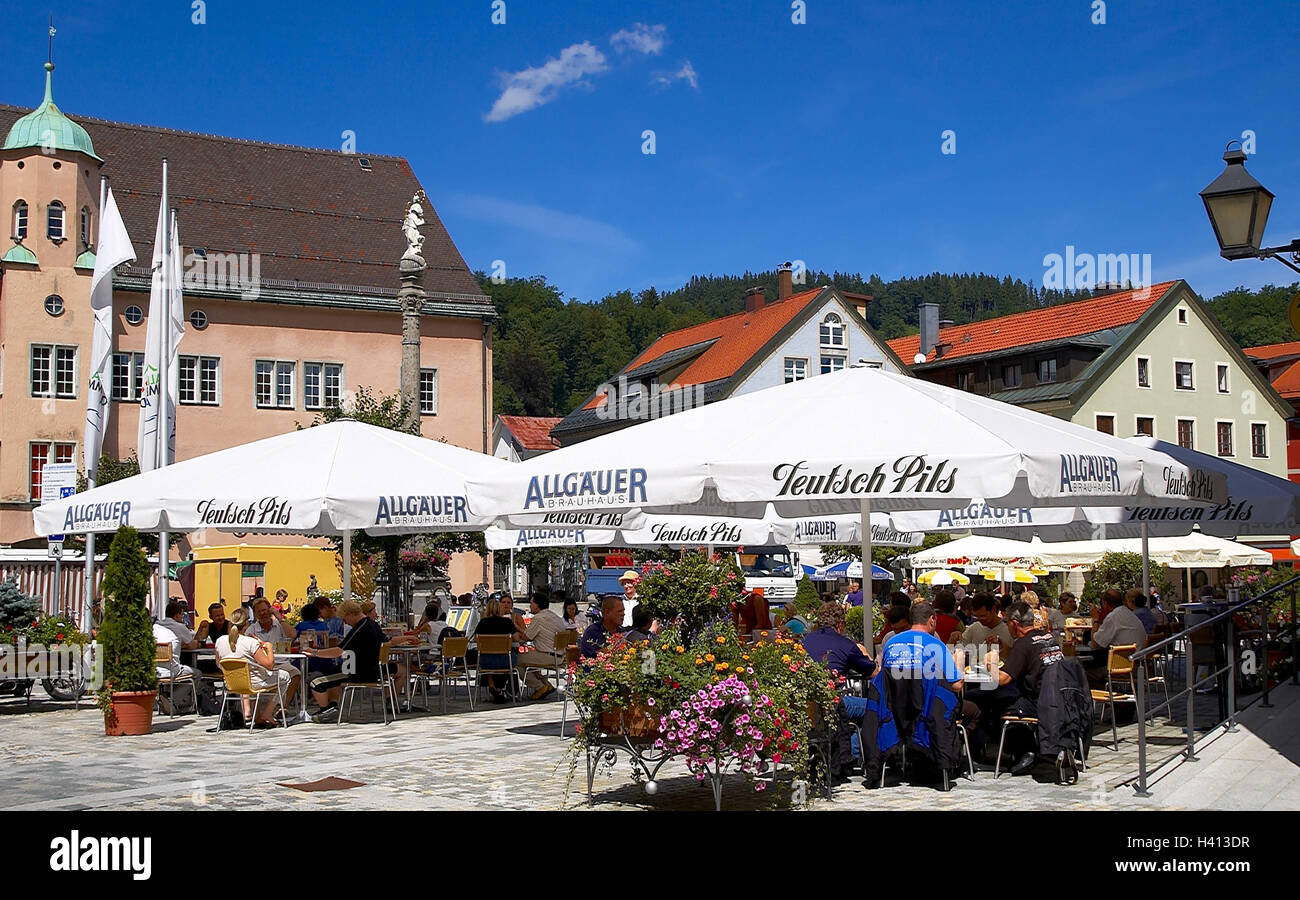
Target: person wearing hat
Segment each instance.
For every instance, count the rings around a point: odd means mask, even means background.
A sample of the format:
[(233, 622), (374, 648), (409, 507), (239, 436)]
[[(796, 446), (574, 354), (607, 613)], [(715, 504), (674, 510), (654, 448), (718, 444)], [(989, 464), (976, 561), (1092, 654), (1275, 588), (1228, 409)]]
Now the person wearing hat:
[(637, 585), (641, 577), (633, 570), (627, 570), (618, 580), (624, 592), (624, 613), (623, 628), (632, 628), (632, 612), (637, 604)]

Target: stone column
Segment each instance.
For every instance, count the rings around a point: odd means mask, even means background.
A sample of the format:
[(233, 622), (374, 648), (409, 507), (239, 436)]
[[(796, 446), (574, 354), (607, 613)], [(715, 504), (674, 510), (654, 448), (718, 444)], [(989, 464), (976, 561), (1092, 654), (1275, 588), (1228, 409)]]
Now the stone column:
[(411, 431), (420, 420), (419, 391), (421, 335), (420, 314), (426, 298), (426, 293), (422, 284), (424, 267), (415, 265), (412, 261), (403, 259), (401, 263), (402, 283), (398, 296), (402, 317), (402, 356), (400, 378), (400, 396), (407, 411), (406, 426)]

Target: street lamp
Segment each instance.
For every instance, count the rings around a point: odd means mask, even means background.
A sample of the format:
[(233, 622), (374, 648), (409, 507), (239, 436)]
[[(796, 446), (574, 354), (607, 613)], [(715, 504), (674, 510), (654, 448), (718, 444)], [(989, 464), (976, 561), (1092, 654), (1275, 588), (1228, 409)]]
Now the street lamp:
[[(1226, 164), (1225, 171), (1200, 193), (1224, 258), (1231, 260), (1247, 258), (1275, 258), (1296, 272), (1300, 272), (1300, 239), (1281, 247), (1260, 248), (1274, 195), (1248, 173), (1244, 165), (1247, 155), (1240, 149), (1232, 149), (1238, 141), (1231, 141), (1223, 157)], [(1284, 254), (1290, 254), (1292, 258), (1288, 260)]]

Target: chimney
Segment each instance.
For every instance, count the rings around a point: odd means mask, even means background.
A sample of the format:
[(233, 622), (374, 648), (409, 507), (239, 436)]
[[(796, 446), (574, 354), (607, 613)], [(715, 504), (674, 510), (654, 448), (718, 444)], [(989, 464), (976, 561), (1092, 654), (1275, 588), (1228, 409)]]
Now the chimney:
[(792, 293), (792, 262), (788, 261), (778, 267), (778, 301), (782, 301), (788, 298)]
[(761, 286), (756, 286), (746, 291), (745, 296), (745, 312), (751, 313), (763, 307), (765, 303), (765, 289)]
[(939, 305), (935, 303), (923, 303), (919, 305), (920, 335), (920, 343), (919, 352), (927, 357), (938, 343), (940, 323), (939, 316)]

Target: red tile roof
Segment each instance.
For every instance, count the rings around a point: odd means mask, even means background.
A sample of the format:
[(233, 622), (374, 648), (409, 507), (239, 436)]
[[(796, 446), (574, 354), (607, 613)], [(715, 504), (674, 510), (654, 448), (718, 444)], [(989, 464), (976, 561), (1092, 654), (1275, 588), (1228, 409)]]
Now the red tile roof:
[[(939, 335), (940, 343), (950, 345), (942, 358), (950, 360), (1084, 335), (1133, 323), (1172, 288), (1177, 282), (1169, 281), (1146, 288), (1136, 289), (942, 329)], [(920, 347), (919, 334), (891, 340), (887, 344), (910, 366)], [(927, 361), (934, 361), (935, 356), (932, 350)]]
[(1300, 341), (1287, 342), (1243, 348), (1245, 356), (1266, 360), (1271, 360), (1293, 355), (1300, 356)]
[(548, 451), (556, 448), (560, 445), (550, 437), (550, 431), (561, 421), (561, 417), (533, 417), (501, 415), (499, 417), (504, 427), (508, 429), (523, 450)]
[[(734, 375), (783, 328), (799, 315), (823, 289), (819, 287), (792, 295), (784, 300), (769, 302), (753, 312), (742, 312), (664, 334), (633, 360), (623, 371), (627, 371), (655, 360), (672, 351), (710, 341), (714, 342), (673, 381), (679, 385), (696, 385), (725, 379)], [(589, 401), (585, 408), (594, 408), (604, 400), (603, 393)]]
[(1285, 399), (1292, 400), (1300, 398), (1300, 361), (1297, 361), (1284, 370), (1272, 383), (1273, 388)]

